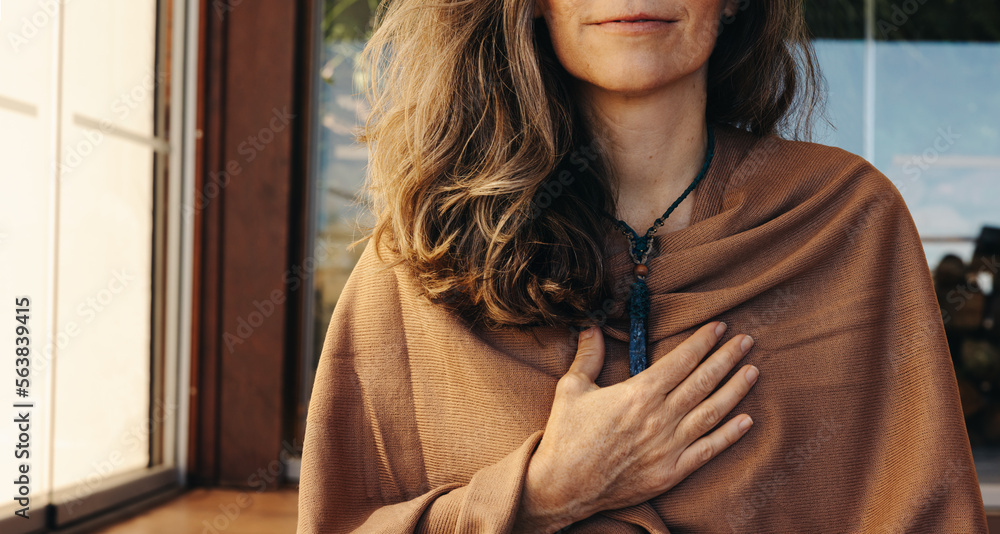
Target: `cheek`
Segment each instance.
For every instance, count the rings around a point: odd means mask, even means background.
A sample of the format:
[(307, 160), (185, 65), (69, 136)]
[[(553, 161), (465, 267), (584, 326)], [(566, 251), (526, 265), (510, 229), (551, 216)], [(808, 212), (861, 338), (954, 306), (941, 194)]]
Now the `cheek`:
[(561, 20), (557, 18), (547, 23), (550, 40), (557, 59), (570, 74), (578, 76), (588, 69), (594, 60), (598, 60), (603, 56), (608, 55), (610, 51), (603, 49), (586, 36), (586, 32), (580, 32), (579, 26)]
[(716, 43), (719, 21), (709, 18), (700, 21), (692, 25), (689, 32), (686, 32), (684, 45), (678, 52), (677, 62), (689, 66), (693, 65), (699, 66), (708, 61)]
[(692, 11), (690, 26), (687, 32), (690, 40), (698, 43), (698, 49), (709, 48), (713, 47), (722, 23), (722, 3), (718, 2), (710, 2), (702, 5), (696, 10)]

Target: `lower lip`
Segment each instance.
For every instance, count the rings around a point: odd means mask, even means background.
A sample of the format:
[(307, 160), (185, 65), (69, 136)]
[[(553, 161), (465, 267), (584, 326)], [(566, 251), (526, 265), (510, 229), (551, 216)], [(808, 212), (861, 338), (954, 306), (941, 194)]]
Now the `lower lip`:
[(618, 21), (600, 23), (596, 25), (597, 27), (615, 32), (634, 34), (657, 32), (669, 28), (673, 22), (658, 20), (650, 20), (652, 21), (632, 22), (616, 22)]

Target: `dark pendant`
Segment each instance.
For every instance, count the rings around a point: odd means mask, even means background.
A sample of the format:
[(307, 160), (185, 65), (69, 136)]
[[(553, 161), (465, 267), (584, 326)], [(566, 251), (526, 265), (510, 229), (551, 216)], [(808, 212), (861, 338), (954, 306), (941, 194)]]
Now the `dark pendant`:
[[(646, 334), (645, 321), (648, 315), (650, 306), (648, 288), (645, 282), (645, 276), (637, 276), (637, 280), (632, 284), (629, 309), (630, 319), (629, 361), (630, 371), (630, 376), (634, 376), (645, 369), (648, 364), (646, 349)], [(636, 267), (646, 268), (642, 264)]]
[(645, 369), (647, 367), (646, 346), (646, 335), (644, 319), (632, 317), (631, 321), (629, 350), (630, 366), (630, 376), (634, 376)]

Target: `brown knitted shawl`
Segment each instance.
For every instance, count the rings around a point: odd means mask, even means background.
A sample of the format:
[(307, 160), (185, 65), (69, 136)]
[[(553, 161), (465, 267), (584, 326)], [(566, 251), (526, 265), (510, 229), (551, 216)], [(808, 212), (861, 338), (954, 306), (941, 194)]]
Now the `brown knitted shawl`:
[[(647, 325), (650, 362), (656, 361), (709, 320), (723, 320), (730, 325), (722, 342), (742, 332), (754, 336), (756, 346), (720, 383), (725, 383), (746, 362), (760, 368), (759, 382), (724, 420), (745, 412), (755, 423), (740, 440), (664, 494), (634, 507), (601, 512), (570, 527), (572, 533), (791, 532), (986, 532), (986, 519), (942, 322), (923, 249), (910, 214), (893, 183), (864, 160), (840, 149), (772, 137), (758, 138), (732, 128), (718, 126), (715, 160), (695, 193), (690, 227), (656, 236), (650, 260), (651, 317)], [(309, 408), (300, 485), (298, 533), (355, 532), (511, 532), (529, 459), (545, 428), (557, 380), (568, 370), (576, 349), (576, 334), (565, 328), (539, 327), (528, 332), (479, 330), (420, 297), (416, 280), (404, 265), (383, 269), (369, 245), (342, 292), (326, 336)], [(608, 356), (597, 384), (606, 386), (628, 379), (628, 324), (621, 298), (593, 314), (603, 321)], [(622, 245), (606, 259), (618, 278), (631, 282), (631, 264), (621, 234), (607, 238)]]

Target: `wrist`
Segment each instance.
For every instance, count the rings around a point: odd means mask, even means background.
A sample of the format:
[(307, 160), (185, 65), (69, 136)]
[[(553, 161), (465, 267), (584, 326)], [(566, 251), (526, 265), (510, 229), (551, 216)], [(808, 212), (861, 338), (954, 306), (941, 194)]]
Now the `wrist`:
[(549, 464), (539, 457), (533, 456), (529, 463), (521, 496), (519, 509), (514, 532), (524, 532), (554, 534), (578, 520), (586, 517), (571, 512), (581, 510), (582, 506), (574, 505), (565, 493), (558, 489), (560, 477), (551, 471)]

